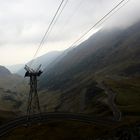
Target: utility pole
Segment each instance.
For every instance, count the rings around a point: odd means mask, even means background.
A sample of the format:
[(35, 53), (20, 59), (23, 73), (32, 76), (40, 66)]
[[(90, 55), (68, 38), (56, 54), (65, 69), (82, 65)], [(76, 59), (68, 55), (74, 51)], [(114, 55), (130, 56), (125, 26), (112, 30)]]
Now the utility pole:
[(38, 65), (40, 66), (36, 69), (38, 70), (34, 70), (30, 68), (26, 65), (25, 66), (25, 71), (26, 69), (25, 77), (29, 77), (30, 79), (30, 84), (29, 82), (30, 86), (30, 90), (28, 99), (27, 112), (27, 120), (29, 120), (30, 116), (34, 114), (41, 114), (41, 110), (39, 100), (37, 89), (37, 77), (38, 77), (43, 73), (40, 69), (41, 65)]

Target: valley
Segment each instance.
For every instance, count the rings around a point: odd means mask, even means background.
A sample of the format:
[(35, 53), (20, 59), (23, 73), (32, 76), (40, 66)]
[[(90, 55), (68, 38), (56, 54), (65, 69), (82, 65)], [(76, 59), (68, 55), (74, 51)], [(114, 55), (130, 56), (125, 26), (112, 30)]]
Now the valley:
[[(0, 68), (0, 74), (1, 72), (0, 81), (0, 119), (1, 117), (0, 121), (3, 122), (3, 120), (10, 120), (15, 117), (19, 116), (25, 112), (26, 104), (25, 102), (28, 95), (27, 94), (27, 93), (29, 89), (28, 84), (27, 86), (27, 81), (22, 77), (18, 75), (14, 74), (12, 74), (9, 70), (4, 67)], [(2, 72), (3, 69), (3, 74)]]
[[(140, 21), (125, 29), (108, 30), (104, 28), (79, 45), (63, 53), (61, 52), (55, 52), (51, 54), (47, 54), (36, 59), (37, 64), (42, 63), (44, 67), (43, 70), (43, 74), (38, 79), (38, 86), (39, 98), (42, 112), (59, 112), (80, 113), (95, 117), (100, 117), (112, 121), (116, 120), (119, 124), (111, 128), (112, 131), (121, 128), (125, 125), (133, 125), (138, 122), (140, 122), (140, 57)], [(6, 121), (16, 117), (24, 115), (26, 112), (26, 108), (29, 89), (28, 80), (23, 77), (23, 67), (17, 74), (13, 74), (4, 67), (0, 67), (0, 110), (1, 114), (0, 116), (1, 124)], [(53, 124), (59, 129), (60, 124)], [(21, 128), (21, 133), (25, 128)], [(110, 128), (104, 131), (110, 131)], [(84, 130), (80, 130), (79, 134)], [(46, 129), (49, 126), (45, 126)], [(88, 126), (90, 130), (92, 128)], [(19, 133), (18, 131), (13, 133)], [(65, 126), (65, 122), (63, 122)]]

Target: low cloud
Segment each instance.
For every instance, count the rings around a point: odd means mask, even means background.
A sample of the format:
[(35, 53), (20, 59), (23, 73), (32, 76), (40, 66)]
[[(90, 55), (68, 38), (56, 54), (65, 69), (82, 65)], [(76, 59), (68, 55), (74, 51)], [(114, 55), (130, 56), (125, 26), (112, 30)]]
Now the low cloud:
[[(57, 8), (61, 1), (59, 0), (4, 0), (0, 0), (0, 7), (1, 11), (0, 16), (0, 50), (1, 54), (0, 64), (13, 65), (11, 64), (22, 63), (26, 60), (30, 59), (39, 43), (55, 12)], [(43, 45), (43, 50), (38, 54), (40, 55), (49, 51), (56, 50), (62, 50), (69, 47), (69, 45), (73, 42), (82, 34), (89, 28), (94, 24), (120, 1), (120, 0), (77, 0), (69, 0), (67, 5), (64, 11), (56, 24), (53, 29), (48, 39), (47, 38), (48, 44)], [(123, 28), (132, 24), (140, 19), (139, 13), (140, 13), (140, 0), (130, 0), (130, 2), (118, 12), (107, 21), (104, 25), (108, 27), (114, 28), (119, 27)], [(11, 61), (6, 60), (8, 55), (8, 51), (13, 49)], [(20, 53), (23, 57), (18, 58)]]

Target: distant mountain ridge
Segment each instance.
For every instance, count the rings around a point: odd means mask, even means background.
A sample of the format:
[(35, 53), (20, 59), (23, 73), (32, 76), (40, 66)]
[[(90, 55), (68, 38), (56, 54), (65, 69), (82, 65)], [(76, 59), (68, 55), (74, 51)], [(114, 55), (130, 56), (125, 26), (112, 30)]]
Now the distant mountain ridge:
[[(9, 116), (5, 117), (8, 118), (10, 117), (10, 112), (13, 112), (18, 111), (18, 114), (21, 110), (23, 111), (25, 110), (21, 107), (24, 106), (24, 102), (26, 99), (28, 87), (26, 80), (20, 76), (15, 74), (12, 74), (6, 67), (2, 66), (0, 66), (0, 112), (2, 111), (9, 112)], [(3, 115), (4, 114), (0, 114), (0, 119)]]
[(11, 75), (11, 73), (6, 67), (2, 66), (0, 66), (0, 76), (6, 76), (4, 75), (8, 76), (6, 75)]
[[(47, 69), (50, 63), (54, 61), (52, 60), (54, 60), (63, 52), (59, 51), (53, 51), (48, 53), (47, 53), (39, 57), (38, 57), (34, 60), (27, 63), (27, 65), (31, 66), (30, 65), (30, 63), (33, 62), (31, 67), (35, 69), (41, 64), (42, 65), (41, 69), (45, 69), (43, 68)], [(24, 76), (25, 73), (24, 66), (18, 71), (17, 70), (17, 74), (22, 75), (20, 76)]]
[(11, 72), (12, 73), (17, 73), (20, 69), (24, 67), (24, 64), (18, 64), (14, 65), (6, 66)]

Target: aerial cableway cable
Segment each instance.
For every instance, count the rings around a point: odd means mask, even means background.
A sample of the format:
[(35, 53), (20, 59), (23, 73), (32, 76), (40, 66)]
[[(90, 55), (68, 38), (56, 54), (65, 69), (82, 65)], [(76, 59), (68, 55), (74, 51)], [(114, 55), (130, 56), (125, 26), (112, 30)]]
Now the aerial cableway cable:
[[(63, 6), (61, 10), (56, 18), (56, 19), (53, 24), (53, 27), (55, 25), (61, 15), (67, 4), (69, 0), (66, 0), (66, 1)], [(52, 29), (51, 27), (50, 31), (50, 33)]]
[(69, 23), (70, 23), (72, 19), (76, 14), (81, 7), (81, 6), (83, 2), (83, 1), (84, 0), (80, 1), (79, 2), (76, 6), (73, 11), (70, 15), (69, 17), (68, 15), (68, 20), (67, 18), (64, 24), (63, 24), (62, 28), (59, 28), (61, 29), (57, 32), (61, 32), (63, 29), (63, 32)]
[[(48, 35), (47, 37), (46, 35), (46, 40), (47, 40), (49, 36), (49, 35), (53, 29), (54, 25), (56, 24), (58, 20), (65, 8), (69, 0), (66, 0), (66, 1), (61, 9), (61, 11), (59, 12), (52, 25), (50, 28), (50, 29), (47, 35)], [(42, 43), (42, 45), (43, 45), (43, 44)]]
[[(123, 0), (121, 1), (111, 10), (97, 22), (89, 29), (79, 38), (70, 45), (68, 46), (70, 46), (69, 49), (72, 48), (74, 48), (76, 44), (77, 43), (82, 39), (94, 28), (98, 25), (100, 25), (104, 23), (106, 21), (117, 12), (129, 2), (130, 0), (125, 1), (127, 0)], [(68, 51), (67, 50), (67, 49), (62, 53), (66, 55)], [(57, 57), (53, 62), (54, 63), (56, 63), (58, 59)], [(63, 58), (62, 57), (65, 55), (61, 55), (63, 56), (59, 56), (59, 60)], [(124, 2), (126, 3), (123, 3)]]
[[(98, 25), (102, 24), (103, 23), (110, 17), (114, 14), (119, 10), (131, 0), (129, 0), (125, 1), (127, 0), (123, 0), (121, 1), (112, 9), (98, 21), (89, 29), (81, 36), (75, 41), (73, 41), (75, 42), (71, 44), (69, 48), (74, 46), (75, 44), (76, 46), (76, 42), (77, 43), (82, 39), (93, 29)], [(122, 7), (119, 7), (120, 6)]]
[[(47, 40), (48, 39), (50, 34), (53, 29), (53, 28), (57, 22), (59, 18), (64, 10), (69, 0), (66, 0), (66, 1), (61, 9), (61, 11), (59, 12), (52, 25), (50, 28), (49, 33), (48, 31), (46, 38), (45, 36), (45, 40)], [(36, 54), (37, 55), (33, 58), (36, 59), (34, 58), (38, 55)], [(39, 51), (38, 49), (38, 51), (37, 54)], [(47, 43), (48, 42), (46, 42), (46, 43)], [(43, 44), (42, 45), (43, 47)], [(39, 47), (39, 49), (40, 49), (40, 48)]]
[[(30, 68), (32, 66), (33, 62), (35, 59), (38, 53), (42, 46), (47, 35), (52, 27), (52, 26), (54, 22), (54, 21), (57, 22), (55, 20), (56, 18), (58, 15), (59, 11), (60, 11), (63, 4), (65, 0), (62, 0), (55, 13), (55, 14), (52, 19), (43, 37), (41, 40), (41, 42), (40, 42), (38, 47), (35, 53), (31, 62), (30, 63)], [(64, 8), (63, 7), (63, 9), (64, 9)], [(61, 12), (62, 14), (62, 11)], [(57, 19), (58, 19), (58, 18), (57, 17)]]
[(127, 0), (124, 4), (120, 6), (117, 10), (113, 12), (104, 20), (100, 23), (98, 24), (99, 26), (106, 22), (109, 18), (115, 14), (128, 3), (130, 0)]
[[(122, 8), (123, 6), (127, 4), (130, 0), (123, 0), (121, 1), (114, 7), (105, 15), (98, 21), (89, 29), (79, 38), (71, 44), (69, 48), (74, 47), (76, 44), (77, 43), (82, 39), (92, 30), (99, 25), (100, 25), (105, 22), (109, 18)], [(42, 39), (36, 52), (33, 58), (30, 66), (31, 66), (35, 58), (43, 44), (47, 34), (52, 30), (52, 25), (56, 24), (56, 22), (64, 9), (68, 1), (68, 0), (66, 1), (62, 9), (61, 8), (64, 2), (64, 0), (62, 0), (52, 20), (49, 26)], [(120, 6), (122, 7), (119, 7)]]

